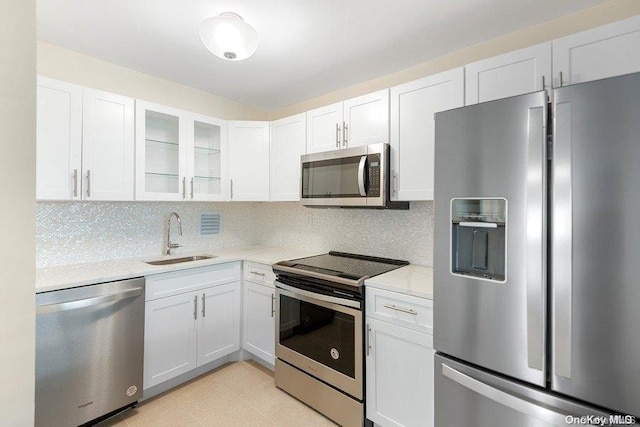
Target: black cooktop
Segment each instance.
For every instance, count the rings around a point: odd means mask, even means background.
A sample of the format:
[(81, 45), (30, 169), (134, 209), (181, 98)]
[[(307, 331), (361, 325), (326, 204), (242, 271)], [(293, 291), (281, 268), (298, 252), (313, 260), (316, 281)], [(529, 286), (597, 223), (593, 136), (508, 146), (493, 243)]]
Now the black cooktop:
[(357, 281), (366, 278), (372, 277), (401, 267), (410, 264), (406, 261), (332, 251), (327, 254), (297, 259), (280, 263), (277, 264), (300, 270), (312, 272), (330, 276), (343, 278)]

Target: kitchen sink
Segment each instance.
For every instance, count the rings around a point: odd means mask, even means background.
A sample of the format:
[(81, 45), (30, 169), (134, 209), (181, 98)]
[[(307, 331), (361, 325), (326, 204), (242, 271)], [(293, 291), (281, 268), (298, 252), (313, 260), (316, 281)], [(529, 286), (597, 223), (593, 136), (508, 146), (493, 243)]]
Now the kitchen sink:
[(181, 263), (211, 259), (217, 257), (213, 255), (195, 255), (197, 256), (192, 256), (176, 258), (164, 259), (156, 260), (152, 261), (148, 261), (145, 263), (152, 265), (168, 265)]

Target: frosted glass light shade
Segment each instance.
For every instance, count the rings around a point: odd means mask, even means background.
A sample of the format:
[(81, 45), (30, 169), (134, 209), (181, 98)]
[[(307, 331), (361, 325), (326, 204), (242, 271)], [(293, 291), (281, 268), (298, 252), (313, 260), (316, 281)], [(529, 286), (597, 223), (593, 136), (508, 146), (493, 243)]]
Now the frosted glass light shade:
[(237, 61), (245, 59), (251, 56), (257, 49), (259, 42), (258, 34), (254, 28), (243, 20), (238, 14), (227, 12), (218, 16), (209, 18), (203, 21), (199, 28), (199, 34), (202, 42), (207, 49), (215, 55), (226, 60)]

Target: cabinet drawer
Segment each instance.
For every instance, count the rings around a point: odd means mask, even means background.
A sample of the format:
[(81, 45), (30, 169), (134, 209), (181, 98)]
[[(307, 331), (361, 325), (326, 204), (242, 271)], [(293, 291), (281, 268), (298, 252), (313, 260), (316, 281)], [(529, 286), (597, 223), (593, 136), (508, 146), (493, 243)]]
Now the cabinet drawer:
[(240, 262), (236, 262), (182, 270), (173, 272), (149, 276), (146, 277), (146, 287), (145, 300), (148, 301), (179, 294), (198, 290), (213, 286), (239, 281), (241, 277), (240, 266)]
[(273, 273), (271, 265), (264, 264), (252, 262), (244, 262), (244, 279), (251, 282), (264, 285), (273, 286), (276, 278), (275, 274)]
[(366, 287), (366, 315), (378, 319), (409, 328), (418, 331), (432, 334), (433, 322), (433, 304), (432, 300), (402, 294), (374, 288)]

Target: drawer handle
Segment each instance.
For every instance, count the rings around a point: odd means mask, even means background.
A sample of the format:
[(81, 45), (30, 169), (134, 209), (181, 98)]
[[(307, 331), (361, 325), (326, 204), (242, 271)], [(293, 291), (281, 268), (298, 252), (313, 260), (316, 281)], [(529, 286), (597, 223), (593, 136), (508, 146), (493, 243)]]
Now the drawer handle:
[(396, 306), (392, 304), (384, 304), (384, 307), (390, 309), (397, 311), (398, 311), (411, 314), (413, 315), (417, 315), (419, 313), (418, 312), (412, 309), (409, 309)]
[(254, 271), (250, 271), (250, 274), (253, 274), (259, 276), (265, 277), (265, 273), (261, 273)]

